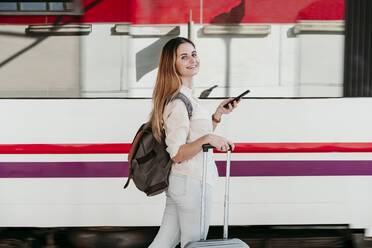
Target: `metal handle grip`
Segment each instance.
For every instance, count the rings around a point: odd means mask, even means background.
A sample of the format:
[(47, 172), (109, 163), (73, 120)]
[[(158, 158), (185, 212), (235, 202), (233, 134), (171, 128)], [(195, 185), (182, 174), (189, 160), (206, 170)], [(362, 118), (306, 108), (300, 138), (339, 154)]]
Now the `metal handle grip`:
[(202, 145), (203, 151), (204, 152), (206, 152), (210, 149), (216, 148), (215, 147), (211, 145), (208, 143), (209, 144), (204, 144)]
[[(204, 152), (206, 152), (210, 149), (216, 148), (215, 147), (211, 145), (208, 143), (209, 144), (204, 144), (202, 145), (203, 151)], [(231, 145), (229, 145), (229, 151), (233, 150), (232, 149)]]

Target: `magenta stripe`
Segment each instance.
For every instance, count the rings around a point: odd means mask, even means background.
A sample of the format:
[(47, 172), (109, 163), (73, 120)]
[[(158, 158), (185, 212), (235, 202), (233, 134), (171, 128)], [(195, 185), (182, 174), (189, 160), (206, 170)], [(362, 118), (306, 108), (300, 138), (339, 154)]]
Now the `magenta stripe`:
[[(231, 161), (231, 176), (335, 176), (358, 175), (372, 175), (372, 161), (359, 161), (361, 160), (354, 161), (349, 161)], [(226, 162), (222, 161), (217, 161), (217, 166), (220, 176), (225, 176), (225, 166)]]
[[(358, 175), (372, 175), (372, 161), (362, 160), (354, 161), (349, 161), (232, 161), (231, 166), (231, 176), (335, 176)], [(128, 177), (129, 162), (114, 162), (110, 161), (108, 162), (0, 162), (0, 178), (70, 178), (83, 177), (87, 178), (102, 177)], [(217, 161), (217, 165), (220, 176), (225, 176), (225, 161)]]
[(108, 162), (0, 162), (0, 178), (52, 178), (56, 177), (60, 178), (77, 177), (128, 177), (129, 162), (114, 162), (110, 161)]

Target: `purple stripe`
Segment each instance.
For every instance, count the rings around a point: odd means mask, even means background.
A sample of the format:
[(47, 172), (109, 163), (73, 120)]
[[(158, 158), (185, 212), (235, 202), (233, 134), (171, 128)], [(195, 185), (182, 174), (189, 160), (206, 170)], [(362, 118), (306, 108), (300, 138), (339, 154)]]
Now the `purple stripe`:
[[(335, 176), (358, 175), (372, 175), (372, 161), (359, 161), (361, 160), (354, 161), (349, 161), (231, 161), (231, 176)], [(226, 165), (226, 161), (218, 161), (216, 162), (218, 170), (220, 176), (225, 176)]]
[[(354, 161), (349, 161), (232, 161), (231, 166), (231, 176), (335, 176), (358, 175), (372, 175), (372, 161)], [(65, 178), (84, 177), (88, 178), (93, 177), (128, 177), (129, 162), (109, 162), (0, 162), (0, 178)], [(217, 161), (218, 172), (220, 176), (225, 176), (225, 161)]]
[(83, 177), (127, 177), (129, 173), (128, 174), (129, 162), (114, 162), (110, 161), (108, 162), (0, 162), (0, 178), (50, 178), (58, 177), (56, 178)]

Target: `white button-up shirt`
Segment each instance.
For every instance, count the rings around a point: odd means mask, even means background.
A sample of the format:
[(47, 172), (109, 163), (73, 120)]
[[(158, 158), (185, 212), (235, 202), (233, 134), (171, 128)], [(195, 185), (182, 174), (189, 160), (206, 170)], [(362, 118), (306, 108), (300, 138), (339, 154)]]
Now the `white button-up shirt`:
[[(194, 96), (192, 90), (185, 86), (181, 86), (180, 91), (182, 93), (190, 100), (193, 110), (191, 119), (189, 119), (187, 109), (185, 104), (181, 99), (176, 99), (167, 104), (165, 107), (163, 115), (163, 125), (166, 137), (165, 140), (167, 147), (167, 151), (172, 159), (177, 154), (180, 147), (186, 143), (190, 143), (207, 134), (213, 133), (213, 126), (210, 113), (201, 105), (198, 98)], [(193, 157), (179, 163), (174, 163), (172, 167), (171, 173), (186, 175), (197, 179), (202, 180), (203, 162), (203, 151), (202, 150)], [(214, 185), (218, 175), (217, 169), (213, 157), (213, 152), (211, 149), (208, 156), (207, 171), (207, 184)]]

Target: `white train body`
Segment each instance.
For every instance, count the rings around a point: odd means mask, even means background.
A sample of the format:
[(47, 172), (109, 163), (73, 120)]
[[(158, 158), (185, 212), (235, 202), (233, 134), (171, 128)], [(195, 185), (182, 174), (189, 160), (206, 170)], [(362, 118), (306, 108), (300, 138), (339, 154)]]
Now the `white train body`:
[[(1, 226), (98, 226), (102, 225), (123, 226), (137, 226), (160, 225), (164, 203), (164, 195), (148, 198), (131, 184), (127, 191), (122, 188), (126, 179), (120, 176), (101, 177), (109, 167), (105, 168), (105, 163), (116, 161), (126, 161), (128, 154), (119, 153), (115, 154), (1, 154), (0, 159), (2, 168), (0, 213)], [(316, 176), (310, 174), (298, 176), (245, 176), (233, 175), (231, 183), (231, 201), (230, 224), (235, 225), (308, 224), (349, 224), (353, 228), (365, 228), (370, 231), (372, 221), (371, 206), (372, 173), (354, 175), (359, 172), (348, 171), (345, 175), (332, 176), (332, 173)], [(97, 144), (130, 143), (139, 125), (146, 120), (151, 107), (151, 99), (113, 99), (29, 100), (0, 100), (0, 113), (3, 117), (0, 135), (3, 144)], [(371, 140), (372, 134), (369, 129), (372, 118), (366, 114), (372, 101), (367, 99), (245, 99), (231, 115), (224, 118), (216, 133), (223, 135), (238, 143), (325, 143), (363, 143)], [(303, 161), (338, 161), (342, 163), (361, 160), (370, 162), (372, 154), (356, 152), (307, 153), (233, 153), (232, 158), (233, 162), (240, 161), (253, 162), (266, 161), (273, 162), (297, 160), (299, 172)], [(86, 162), (86, 164), (79, 164), (88, 175), (81, 177), (49, 176), (41, 171), (31, 171), (22, 178), (15, 176), (19, 171), (11, 171), (10, 162), (19, 162), (33, 170), (39, 168), (36, 162), (48, 162), (52, 169), (62, 165), (67, 170), (77, 162)], [(224, 179), (220, 177), (215, 191), (212, 224), (217, 225), (222, 224)], [(104, 161), (100, 170), (93, 176), (88, 173), (90, 163)], [(203, 100), (212, 113), (219, 100)], [(217, 162), (225, 159), (224, 154), (215, 154)], [(337, 171), (337, 162), (333, 168)]]

